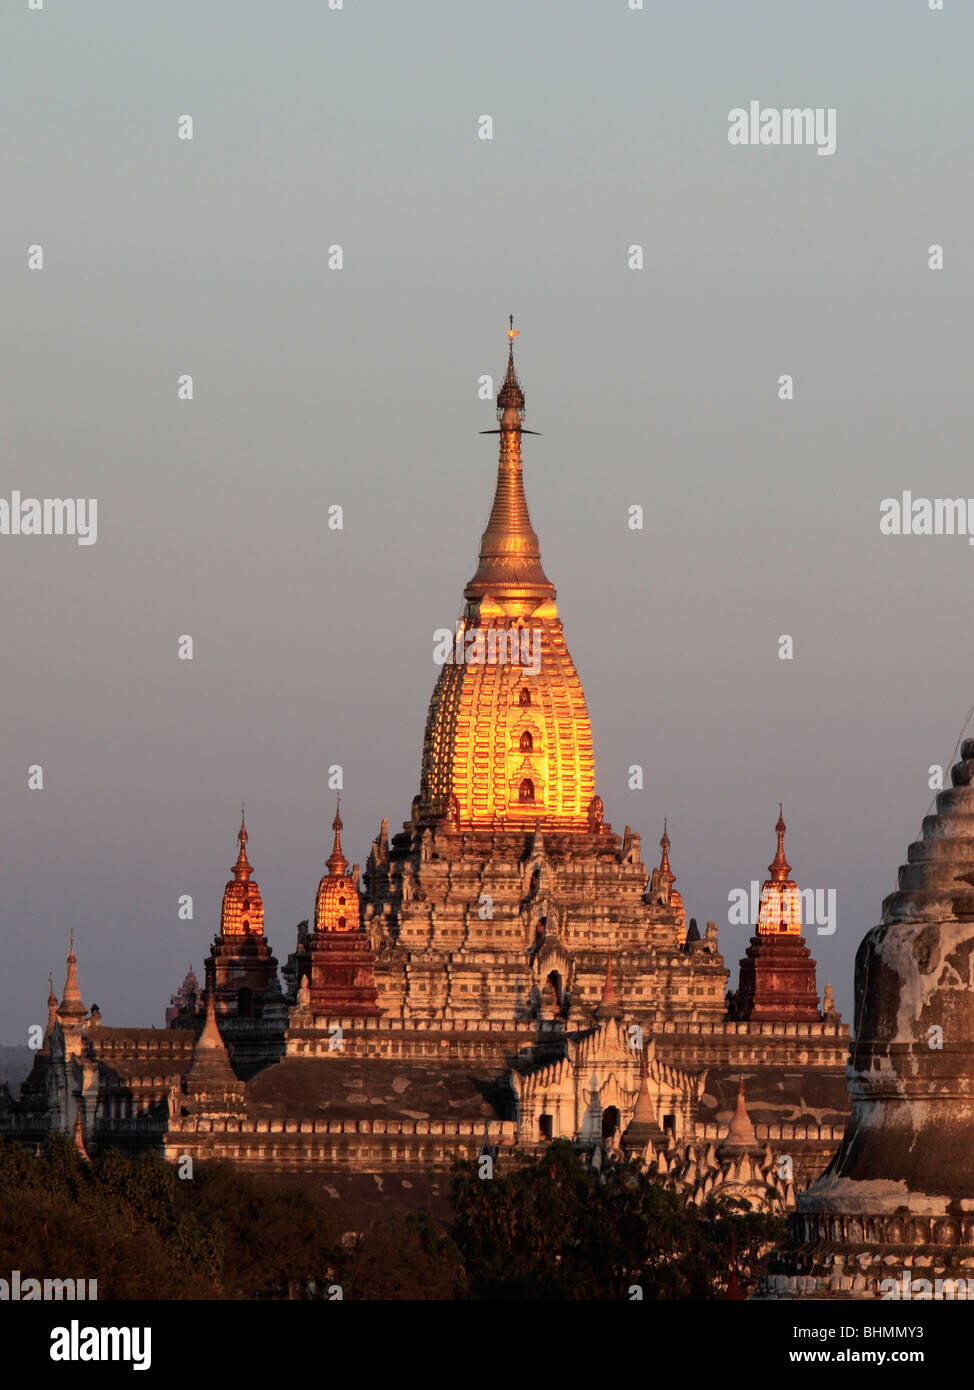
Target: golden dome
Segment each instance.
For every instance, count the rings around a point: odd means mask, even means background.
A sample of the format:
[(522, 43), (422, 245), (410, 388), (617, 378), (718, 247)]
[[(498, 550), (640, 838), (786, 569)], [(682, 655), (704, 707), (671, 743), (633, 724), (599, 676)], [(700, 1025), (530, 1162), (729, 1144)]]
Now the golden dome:
[(343, 855), (340, 838), (342, 826), (339, 810), (332, 824), (335, 833), (333, 850), (327, 861), (328, 872), (320, 881), (317, 894), (314, 920), (316, 932), (334, 933), (355, 932), (359, 927), (359, 902), (357, 886), (347, 874), (348, 862)]
[(761, 894), (757, 927), (758, 933), (773, 935), (802, 935), (802, 906), (801, 895), (795, 883), (788, 876), (792, 868), (786, 861), (784, 850), (784, 836), (786, 828), (783, 818), (783, 810), (779, 805), (779, 819), (776, 825), (778, 841), (775, 857), (769, 868), (771, 878), (764, 883)]
[(233, 867), (233, 878), (227, 883), (224, 894), (221, 918), (221, 935), (264, 936), (264, 912), (259, 885), (250, 878), (253, 870), (247, 859), (246, 846), (248, 835), (242, 813), (241, 827), (238, 833), (239, 851), (237, 860)]
[(538, 540), (530, 521), (523, 485), (521, 443), (524, 396), (514, 368), (512, 330), (507, 375), (498, 395), (500, 454), (494, 501), (481, 543), (478, 569), (464, 591), (466, 604), (450, 657), (443, 665), (431, 699), (424, 742), (419, 816), (432, 819), (448, 814), (455, 796), (461, 823), (555, 820), (580, 829), (587, 826), (587, 810), (596, 790), (591, 728), (581, 684), (567, 648), (555, 601), (556, 591), (542, 569)]

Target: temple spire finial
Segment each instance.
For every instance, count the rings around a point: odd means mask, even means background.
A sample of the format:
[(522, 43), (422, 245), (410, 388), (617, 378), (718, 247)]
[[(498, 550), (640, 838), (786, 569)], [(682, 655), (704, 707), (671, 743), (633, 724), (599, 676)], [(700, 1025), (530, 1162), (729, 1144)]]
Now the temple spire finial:
[(661, 876), (670, 884), (675, 881), (675, 876), (671, 872), (668, 855), (670, 844), (667, 828), (667, 818), (664, 816), (664, 830), (660, 841), (660, 845), (662, 853), (660, 868)]
[(344, 874), (348, 866), (348, 862), (343, 853), (341, 841), (341, 832), (343, 828), (343, 824), (340, 813), (340, 791), (337, 797), (336, 813), (332, 825), (334, 832), (334, 842), (332, 852), (326, 862), (330, 873), (335, 874)]
[(556, 591), (542, 569), (538, 539), (531, 522), (523, 487), (521, 448), (522, 425), (525, 409), (525, 397), (514, 365), (513, 342), (519, 331), (513, 328), (513, 315), (509, 315), (509, 351), (506, 375), (496, 395), (500, 443), (497, 484), (492, 508), (481, 542), (478, 570), (463, 592), (468, 602), (475, 604), (488, 595), (513, 615), (531, 613), (542, 601), (555, 599)]
[(791, 871), (791, 867), (787, 862), (784, 849), (784, 836), (786, 828), (783, 818), (783, 807), (779, 802), (779, 817), (775, 827), (777, 834), (777, 850), (773, 861), (769, 868), (772, 881), (777, 883), (786, 882)]
[(244, 808), (242, 803), (241, 812), (241, 824), (237, 838), (239, 845), (238, 856), (232, 870), (235, 880), (242, 881), (248, 881), (253, 870), (247, 858), (246, 845), (249, 838), (245, 823)]
[(67, 959), (67, 971), (65, 984), (58, 1012), (60, 1017), (83, 1017), (87, 1011), (83, 1003), (77, 977), (76, 958), (74, 950), (74, 934), (72, 929), (70, 936), (70, 947)]
[(509, 342), (509, 353), (506, 376), (497, 394), (497, 417), (500, 424), (502, 433), (509, 431), (519, 431), (525, 408), (525, 397), (517, 375), (513, 357), (513, 341), (520, 331), (513, 329), (513, 314), (510, 314), (507, 334)]

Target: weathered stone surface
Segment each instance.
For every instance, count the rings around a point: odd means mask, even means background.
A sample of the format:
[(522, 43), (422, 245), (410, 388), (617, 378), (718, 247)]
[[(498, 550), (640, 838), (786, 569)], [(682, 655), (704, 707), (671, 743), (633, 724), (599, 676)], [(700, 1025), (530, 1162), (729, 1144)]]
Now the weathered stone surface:
[[(879, 1258), (886, 1274), (905, 1267), (906, 1247), (921, 1246), (948, 1270), (959, 1269), (974, 1249), (974, 1217), (971, 1210), (974, 1163), (974, 741), (966, 740), (952, 775), (952, 787), (938, 794), (935, 814), (924, 818), (921, 839), (911, 846), (895, 892), (884, 903), (883, 922), (864, 937), (856, 958), (857, 1039), (851, 1045), (848, 1071), (852, 1111), (841, 1147), (824, 1175), (798, 1199), (793, 1225), (793, 1245), (776, 1261), (779, 1270), (820, 1272), (825, 1249), (839, 1242)], [(856, 1296), (877, 1297), (877, 1281), (871, 1280)]]

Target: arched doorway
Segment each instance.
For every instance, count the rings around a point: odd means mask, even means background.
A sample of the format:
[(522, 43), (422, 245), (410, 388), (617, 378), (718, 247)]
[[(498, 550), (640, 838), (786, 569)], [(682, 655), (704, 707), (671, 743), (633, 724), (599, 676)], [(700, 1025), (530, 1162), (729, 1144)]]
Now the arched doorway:
[(602, 1120), (602, 1136), (604, 1140), (610, 1140), (619, 1128), (620, 1120), (620, 1112), (616, 1106), (609, 1106), (604, 1110)]
[(541, 1015), (544, 1020), (556, 1020), (561, 1014), (563, 997), (562, 980), (558, 971), (551, 971), (546, 978), (541, 993)]

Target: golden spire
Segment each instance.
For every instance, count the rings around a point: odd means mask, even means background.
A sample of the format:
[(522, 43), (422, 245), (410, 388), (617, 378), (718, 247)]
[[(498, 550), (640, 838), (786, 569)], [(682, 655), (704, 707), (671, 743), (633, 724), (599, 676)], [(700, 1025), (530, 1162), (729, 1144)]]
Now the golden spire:
[(783, 806), (779, 802), (779, 818), (775, 828), (777, 833), (778, 840), (776, 853), (773, 861), (769, 868), (772, 882), (777, 883), (787, 882), (792, 867), (786, 861), (784, 849), (784, 837), (786, 826), (783, 820)]
[(513, 329), (513, 315), (509, 315), (509, 329), (507, 334), (509, 342), (509, 356), (506, 376), (497, 396), (497, 418), (503, 429), (520, 429), (525, 409), (525, 397), (516, 373), (513, 357), (513, 340), (521, 331)]
[(785, 857), (784, 844), (785, 824), (783, 820), (783, 808), (779, 802), (779, 818), (776, 825), (777, 845), (775, 856), (769, 868), (770, 878), (763, 884), (760, 902), (757, 929), (759, 933), (779, 935), (801, 935), (802, 913), (801, 895), (795, 883), (790, 878), (791, 868)]
[(513, 340), (519, 331), (513, 329), (513, 316), (510, 316), (508, 365), (505, 379), (497, 394), (497, 417), (499, 422), (500, 452), (496, 490), (487, 526), (482, 536), (478, 569), (464, 591), (467, 601), (475, 602), (489, 595), (500, 603), (508, 602), (516, 605), (514, 611), (529, 612), (545, 599), (554, 600), (557, 593), (542, 569), (538, 538), (532, 526), (523, 487), (520, 440), (524, 416), (525, 398), (514, 366)]
[(356, 932), (360, 925), (360, 909), (357, 883), (347, 876), (348, 862), (343, 853), (341, 843), (341, 832), (343, 825), (340, 815), (340, 795), (336, 815), (332, 824), (335, 833), (332, 853), (326, 862), (328, 871), (320, 880), (316, 899), (314, 925), (316, 934), (338, 932)]
[(260, 889), (256, 881), (252, 879), (253, 869), (247, 857), (246, 846), (249, 838), (242, 808), (240, 829), (238, 833), (239, 851), (237, 859), (232, 869), (233, 878), (226, 884), (221, 914), (221, 935), (247, 935), (262, 936), (264, 929), (264, 913)]
[(339, 792), (335, 818), (331, 824), (334, 831), (334, 843), (332, 852), (326, 863), (331, 874), (344, 874), (348, 866), (348, 862), (343, 853), (341, 842), (341, 833), (343, 825), (340, 815), (340, 794)]
[(252, 867), (247, 859), (246, 848), (248, 837), (245, 824), (244, 808), (242, 805), (241, 816), (241, 825), (237, 838), (240, 846), (238, 856), (233, 868), (234, 878), (238, 881), (248, 881), (252, 872)]
[[(595, 776), (591, 729), (581, 684), (566, 644), (553, 588), (542, 569), (537, 537), (531, 525), (523, 490), (520, 454), (524, 398), (509, 347), (508, 373), (498, 393), (500, 456), (494, 502), (481, 544), (479, 569), (464, 591), (467, 604), (454, 649), (442, 664), (429, 707), (420, 780), (417, 820), (481, 825), (499, 820), (533, 826), (541, 819), (580, 829), (594, 828)], [(511, 346), (515, 335), (512, 321), (508, 333)]]

